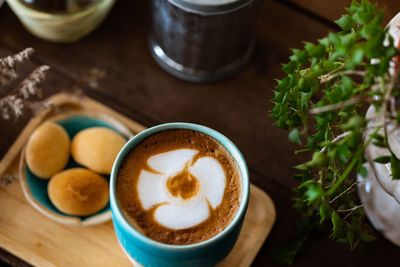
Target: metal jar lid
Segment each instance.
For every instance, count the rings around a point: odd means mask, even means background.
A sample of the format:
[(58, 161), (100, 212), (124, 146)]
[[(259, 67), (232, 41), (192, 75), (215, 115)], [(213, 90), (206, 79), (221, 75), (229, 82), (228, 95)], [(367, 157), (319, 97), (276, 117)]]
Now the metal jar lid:
[(260, 1), (258, 0), (240, 0), (224, 1), (220, 4), (203, 4), (198, 1), (193, 1), (191, 2), (187, 0), (167, 0), (172, 4), (188, 12), (194, 13), (202, 15), (218, 15), (222, 14), (229, 13), (242, 8), (250, 4), (250, 3)]

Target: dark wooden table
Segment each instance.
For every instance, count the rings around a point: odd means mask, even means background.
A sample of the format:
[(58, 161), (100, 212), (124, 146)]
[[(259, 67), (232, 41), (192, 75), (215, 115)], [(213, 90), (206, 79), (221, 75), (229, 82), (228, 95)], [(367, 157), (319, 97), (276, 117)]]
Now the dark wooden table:
[[(32, 61), (23, 65), (20, 70), (21, 76), (31, 71), (36, 65), (47, 64), (52, 68), (43, 86), (44, 95), (48, 96), (70, 87), (93, 68), (105, 69), (107, 75), (96, 89), (86, 89), (85, 93), (147, 126), (152, 126), (160, 123), (178, 121), (191, 122), (206, 125), (223, 133), (236, 143), (244, 155), (249, 166), (252, 182), (270, 194), (277, 208), (277, 219), (273, 230), (254, 262), (254, 266), (281, 266), (268, 255), (277, 244), (293, 239), (295, 235), (294, 225), (299, 216), (291, 207), (292, 188), (297, 183), (291, 178), (295, 171), (290, 167), (303, 160), (292, 153), (295, 147), (287, 141), (287, 132), (272, 126), (273, 120), (267, 115), (272, 106), (270, 101), (275, 83), (273, 79), (283, 77), (279, 64), (286, 62), (289, 55), (288, 47), (301, 47), (301, 40), (314, 41), (337, 28), (331, 21), (339, 17), (344, 7), (349, 5), (350, 0), (266, 0), (262, 6), (257, 27), (257, 43), (255, 53), (249, 65), (238, 75), (228, 80), (213, 84), (195, 84), (182, 81), (168, 75), (152, 59), (147, 46), (148, 24), (148, 1), (118, 1), (104, 24), (93, 33), (74, 44), (55, 44), (38, 39), (27, 32), (6, 4), (0, 10), (0, 57), (19, 51), (26, 47), (33, 47), (36, 51)], [(400, 249), (380, 236), (366, 253), (351, 252), (344, 246), (331, 241), (325, 234), (314, 234), (302, 255), (296, 260), (293, 266), (399, 266), (397, 257)], [(28, 118), (24, 118), (17, 123), (0, 122), (0, 157), (4, 155)], [(0, 249), (0, 266), (25, 266), (29, 265)], [(380, 0), (378, 5), (387, 7), (386, 22), (400, 10), (400, 2), (396, 0)]]

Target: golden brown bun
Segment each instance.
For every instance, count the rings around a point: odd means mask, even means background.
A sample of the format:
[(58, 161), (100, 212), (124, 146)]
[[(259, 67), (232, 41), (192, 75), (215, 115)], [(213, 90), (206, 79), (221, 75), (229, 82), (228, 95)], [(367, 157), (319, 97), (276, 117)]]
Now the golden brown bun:
[(71, 215), (81, 216), (85, 216), (93, 214), (104, 208), (108, 202), (109, 198), (108, 182), (101, 176), (92, 171), (82, 168), (73, 168), (61, 172), (55, 175), (50, 181), (48, 185), (48, 194), (51, 201), (55, 207), (64, 213)]
[(45, 122), (35, 130), (29, 139), (27, 144), (25, 158), (30, 170), (38, 177), (45, 179), (49, 178), (64, 168), (67, 163), (69, 158), (70, 140), (68, 134), (63, 127), (53, 122)]
[(110, 174), (115, 159), (119, 152), (126, 142), (125, 138), (114, 131), (110, 129), (102, 127), (93, 127), (79, 132), (72, 140), (71, 153), (75, 161), (88, 168), (99, 173), (106, 174)]

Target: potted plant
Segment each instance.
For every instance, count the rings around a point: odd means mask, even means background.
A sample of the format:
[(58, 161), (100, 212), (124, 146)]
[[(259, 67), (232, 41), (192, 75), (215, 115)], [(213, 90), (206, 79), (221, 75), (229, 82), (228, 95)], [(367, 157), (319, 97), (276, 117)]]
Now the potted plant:
[[(295, 153), (309, 153), (310, 160), (295, 167), (300, 171), (295, 177), (301, 184), (295, 189), (296, 195), (294, 206), (303, 214), (304, 220), (302, 231), (303, 237), (282, 254), (285, 262), (290, 262), (302, 246), (306, 237), (314, 227), (324, 225), (332, 229), (330, 237), (340, 242), (348, 244), (352, 250), (363, 243), (374, 240), (374, 231), (366, 218), (366, 212), (374, 226), (392, 241), (400, 245), (400, 215), (395, 215), (396, 211), (400, 214), (400, 167), (400, 139), (396, 138), (400, 121), (399, 99), (400, 95), (400, 77), (398, 69), (400, 51), (396, 47), (399, 34), (400, 17), (396, 17), (387, 28), (383, 26), (383, 11), (366, 0), (361, 2), (353, 1), (346, 14), (336, 21), (341, 30), (317, 41), (316, 43), (304, 42), (304, 49), (292, 49), (293, 54), (282, 68), (286, 76), (277, 82), (275, 95), (272, 101), (275, 105), (270, 115), (276, 119), (275, 125), (290, 130), (289, 140), (303, 147)], [(394, 208), (389, 212), (382, 212), (376, 207), (390, 205)], [(393, 223), (396, 216), (399, 217), (397, 224)], [(358, 187), (361, 198), (355, 192)], [(388, 202), (380, 203), (383, 198)]]

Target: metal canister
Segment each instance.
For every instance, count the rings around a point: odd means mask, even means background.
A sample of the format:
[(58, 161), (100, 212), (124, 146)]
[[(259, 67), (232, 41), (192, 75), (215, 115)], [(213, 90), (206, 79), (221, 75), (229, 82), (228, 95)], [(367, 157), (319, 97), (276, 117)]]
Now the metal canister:
[(174, 76), (185, 80), (197, 82), (208, 82), (217, 81), (228, 77), (238, 72), (250, 59), (255, 44), (255, 27), (258, 7), (260, 0), (152, 0), (152, 29), (150, 37), (150, 46), (152, 54), (161, 67)]

